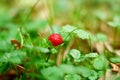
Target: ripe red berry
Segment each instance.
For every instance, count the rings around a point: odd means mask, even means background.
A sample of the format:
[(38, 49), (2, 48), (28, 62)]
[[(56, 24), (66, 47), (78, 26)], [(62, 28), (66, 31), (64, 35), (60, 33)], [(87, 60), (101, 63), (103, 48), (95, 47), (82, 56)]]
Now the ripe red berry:
[(62, 44), (63, 41), (61, 35), (56, 33), (52, 34), (48, 37), (48, 39), (52, 44), (53, 46), (57, 46), (61, 44)]

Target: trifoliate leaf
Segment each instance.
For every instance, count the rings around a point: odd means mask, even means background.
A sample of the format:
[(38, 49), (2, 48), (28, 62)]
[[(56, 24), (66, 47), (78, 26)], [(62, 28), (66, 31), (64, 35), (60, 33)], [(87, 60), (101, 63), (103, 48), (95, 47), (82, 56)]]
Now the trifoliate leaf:
[(75, 59), (79, 59), (81, 55), (80, 51), (76, 49), (72, 49), (70, 52), (70, 55)]

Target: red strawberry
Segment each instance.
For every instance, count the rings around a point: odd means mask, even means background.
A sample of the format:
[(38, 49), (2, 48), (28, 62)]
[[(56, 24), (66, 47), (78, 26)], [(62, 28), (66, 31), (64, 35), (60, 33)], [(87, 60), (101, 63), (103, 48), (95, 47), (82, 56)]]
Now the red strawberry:
[(61, 35), (56, 33), (52, 34), (48, 37), (48, 39), (52, 44), (53, 46), (57, 46), (61, 44), (62, 44), (63, 41)]

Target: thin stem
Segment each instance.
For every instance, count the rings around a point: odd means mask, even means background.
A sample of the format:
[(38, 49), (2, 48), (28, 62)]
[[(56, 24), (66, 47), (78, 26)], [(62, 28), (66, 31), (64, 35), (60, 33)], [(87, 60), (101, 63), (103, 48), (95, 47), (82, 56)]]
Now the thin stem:
[[(18, 31), (20, 35), (21, 41), (21, 48), (23, 46), (24, 42), (24, 37), (22, 33), (22, 29), (24, 25), (25, 25), (28, 20), (30, 16), (33, 11), (33, 10), (38, 3), (40, 1), (38, 0), (36, 2), (31, 9), (30, 13), (28, 14), (24, 22), (19, 26)], [(25, 27), (24, 28), (25, 30)]]
[(90, 51), (93, 52), (92, 44), (92, 40), (90, 36), (89, 35), (90, 45)]
[(27, 35), (32, 46), (33, 47), (32, 39), (31, 38), (29, 34), (27, 32)]
[(68, 34), (65, 38), (64, 40), (66, 40), (71, 33), (76, 30), (78, 29), (75, 29), (69, 33)]
[(19, 36), (20, 34), (21, 44), (21, 49), (24, 43), (24, 38), (22, 34), (21, 28), (18, 28)]

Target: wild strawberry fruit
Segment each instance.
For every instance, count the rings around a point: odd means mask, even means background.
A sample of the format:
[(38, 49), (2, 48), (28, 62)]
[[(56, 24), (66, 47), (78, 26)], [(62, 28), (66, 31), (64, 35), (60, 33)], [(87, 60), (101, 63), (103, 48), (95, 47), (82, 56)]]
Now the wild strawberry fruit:
[(48, 39), (52, 44), (53, 46), (57, 46), (61, 44), (62, 44), (63, 41), (61, 35), (56, 33), (52, 34), (48, 37)]

